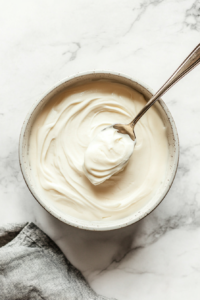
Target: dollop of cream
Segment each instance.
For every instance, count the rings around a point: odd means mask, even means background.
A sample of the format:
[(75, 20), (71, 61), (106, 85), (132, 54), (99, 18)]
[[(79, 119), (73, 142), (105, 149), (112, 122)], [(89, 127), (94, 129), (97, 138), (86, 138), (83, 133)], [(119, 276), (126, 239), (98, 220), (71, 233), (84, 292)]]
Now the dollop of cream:
[[(29, 160), (32, 182), (37, 193), (52, 208), (76, 218), (103, 222), (109, 220), (121, 219), (136, 212), (149, 202), (162, 183), (166, 173), (169, 153), (168, 141), (165, 127), (158, 111), (154, 106), (143, 116), (136, 126), (135, 131), (137, 138), (137, 142), (134, 148), (134, 152), (124, 170), (115, 174), (99, 185), (93, 185), (85, 175), (83, 168), (85, 154), (91, 141), (105, 128), (117, 123), (128, 124), (146, 103), (143, 96), (128, 86), (110, 81), (101, 80), (88, 82), (69, 88), (57, 94), (42, 108), (35, 118), (32, 126), (29, 143)], [(128, 148), (119, 143), (119, 152)], [(98, 165), (102, 164), (99, 157)]]
[(133, 152), (135, 143), (128, 134), (120, 134), (117, 130), (110, 126), (101, 131), (91, 142), (87, 148), (85, 152), (83, 169), (87, 177), (93, 185), (98, 185), (102, 183), (108, 179), (113, 175), (118, 173), (124, 169), (127, 164), (129, 159)]

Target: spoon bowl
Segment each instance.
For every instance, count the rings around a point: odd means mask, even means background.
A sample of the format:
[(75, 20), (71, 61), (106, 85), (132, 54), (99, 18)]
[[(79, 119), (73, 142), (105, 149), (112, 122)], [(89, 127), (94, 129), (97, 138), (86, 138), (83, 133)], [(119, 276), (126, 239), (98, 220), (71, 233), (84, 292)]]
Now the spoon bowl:
[(114, 124), (113, 127), (117, 130), (119, 131), (117, 132), (124, 134), (128, 134), (132, 140), (136, 142), (136, 137), (133, 124), (131, 123), (129, 124)]

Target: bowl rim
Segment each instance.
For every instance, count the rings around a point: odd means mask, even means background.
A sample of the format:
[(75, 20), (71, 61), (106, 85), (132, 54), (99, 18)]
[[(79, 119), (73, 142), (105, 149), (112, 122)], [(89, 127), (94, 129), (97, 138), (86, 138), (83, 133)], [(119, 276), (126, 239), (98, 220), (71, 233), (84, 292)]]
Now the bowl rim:
[[(23, 144), (25, 132), (31, 116), (34, 111), (40, 102), (52, 92), (57, 88), (69, 81), (73, 79), (80, 78), (86, 75), (100, 75), (100, 74), (123, 77), (128, 80), (129, 80), (138, 84), (149, 92), (153, 95), (154, 91), (150, 87), (140, 80), (134, 77), (121, 73), (109, 70), (91, 70), (83, 72), (79, 72), (73, 75), (68, 76), (63, 79), (59, 81), (39, 97), (33, 104), (29, 110), (23, 122), (19, 138), (19, 142), (18, 153), (20, 168), (25, 182), (29, 190), (38, 203), (49, 213), (62, 222), (71, 226), (82, 229), (92, 231), (106, 231), (119, 229), (130, 225), (137, 222), (142, 219), (151, 213), (164, 199), (168, 193), (172, 185), (176, 175), (178, 167), (179, 161), (180, 152), (179, 139), (176, 125), (170, 111), (164, 101), (160, 98), (157, 102), (159, 102), (164, 111), (172, 126), (172, 130), (175, 138), (174, 140), (176, 145), (176, 159), (174, 163), (175, 169), (166, 188), (165, 187), (165, 192), (161, 194), (158, 201), (152, 205), (150, 209), (145, 212), (141, 213), (134, 217), (135, 213), (129, 216), (129, 220), (117, 225), (110, 222), (110, 224), (106, 226), (97, 222), (93, 221), (88, 221), (88, 224), (86, 225), (79, 224), (80, 220), (77, 218), (73, 218), (79, 221), (79, 222), (75, 222), (63, 217), (57, 211), (51, 209), (50, 204), (49, 206), (37, 196), (34, 190), (29, 182), (28, 176), (26, 174), (23, 161)], [(126, 218), (123, 219), (126, 220)]]

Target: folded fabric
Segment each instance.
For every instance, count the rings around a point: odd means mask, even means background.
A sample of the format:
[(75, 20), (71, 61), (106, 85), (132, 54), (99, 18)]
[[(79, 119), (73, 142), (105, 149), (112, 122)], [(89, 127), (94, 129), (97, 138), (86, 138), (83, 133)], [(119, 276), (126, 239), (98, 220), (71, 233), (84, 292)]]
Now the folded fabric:
[(33, 223), (28, 223), (20, 226), (16, 225), (11, 226), (8, 228), (0, 229), (0, 300), (27, 300), (31, 299), (38, 300), (42, 299), (55, 300), (104, 300), (109, 299), (102, 296), (97, 295), (90, 287), (82, 275), (66, 258), (52, 240)]

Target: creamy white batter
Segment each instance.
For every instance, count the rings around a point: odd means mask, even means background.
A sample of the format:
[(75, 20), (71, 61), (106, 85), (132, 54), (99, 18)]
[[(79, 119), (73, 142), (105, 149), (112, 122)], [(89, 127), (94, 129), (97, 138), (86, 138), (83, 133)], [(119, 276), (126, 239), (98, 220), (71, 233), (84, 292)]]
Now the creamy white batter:
[(127, 86), (107, 81), (96, 81), (68, 89), (52, 98), (39, 114), (33, 125), (30, 138), (30, 162), (38, 191), (42, 194), (43, 198), (62, 212), (81, 219), (92, 220), (106, 220), (119, 219), (130, 215), (143, 205), (150, 201), (165, 176), (169, 152), (166, 129), (155, 107), (151, 108), (142, 118), (135, 127), (137, 141), (133, 154), (124, 170), (99, 185), (94, 186), (85, 175), (83, 169), (85, 152), (89, 144), (101, 130), (115, 123), (129, 123), (133, 118), (146, 103), (142, 95)]
[(102, 183), (113, 175), (118, 173), (124, 169), (130, 158), (133, 152), (135, 143), (128, 134), (124, 134), (118, 133), (118, 131), (111, 126), (110, 126), (99, 132), (95, 138), (91, 142), (85, 152), (83, 169), (85, 174), (92, 184), (97, 185)]

